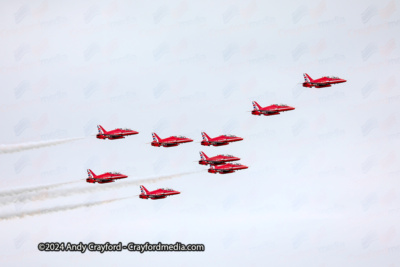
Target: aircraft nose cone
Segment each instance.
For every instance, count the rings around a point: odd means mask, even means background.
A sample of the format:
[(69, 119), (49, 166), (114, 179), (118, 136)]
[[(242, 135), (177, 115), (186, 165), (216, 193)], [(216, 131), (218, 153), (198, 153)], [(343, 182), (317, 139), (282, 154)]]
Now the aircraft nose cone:
[(175, 191), (175, 194), (180, 194), (180, 192), (179, 191)]

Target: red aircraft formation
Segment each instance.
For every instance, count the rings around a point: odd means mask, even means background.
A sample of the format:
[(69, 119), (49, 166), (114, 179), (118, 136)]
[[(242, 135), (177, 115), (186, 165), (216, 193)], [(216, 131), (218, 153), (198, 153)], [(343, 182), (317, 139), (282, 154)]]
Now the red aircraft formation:
[(140, 133), (130, 129), (126, 129), (118, 128), (114, 130), (108, 131), (107, 131), (100, 125), (97, 126), (99, 133), (95, 136), (99, 139), (107, 139), (112, 140), (117, 139), (121, 139), (125, 138), (124, 136), (134, 135)]
[(202, 140), (201, 145), (205, 146), (209, 146), (211, 145), (216, 146), (220, 146), (227, 145), (231, 142), (243, 141), (243, 138), (235, 136), (236, 135), (221, 135), (217, 137), (213, 138), (211, 138), (204, 132), (200, 133), (202, 134), (203, 142)]
[(168, 147), (177, 146), (182, 143), (194, 142), (193, 141), (193, 140), (188, 138), (184, 136), (173, 136), (163, 139), (160, 138), (156, 133), (152, 133), (153, 141), (151, 144), (152, 146), (161, 147), (159, 146)]
[(109, 172), (99, 175), (95, 175), (94, 172), (89, 169), (87, 170), (88, 174), (88, 178), (85, 180), (89, 183), (96, 183), (96, 182), (100, 184), (113, 182), (118, 179), (123, 179), (129, 177), (126, 175), (122, 174), (118, 172)]
[(260, 116), (261, 115), (268, 116), (281, 114), (279, 113), (282, 112), (293, 110), (296, 108), (292, 107), (291, 107), (287, 105), (281, 104), (280, 105), (276, 104), (271, 105), (266, 107), (262, 107), (255, 101), (252, 102), (253, 106), (253, 110), (251, 114)]
[(158, 189), (153, 191), (149, 191), (142, 185), (140, 185), (141, 193), (139, 196), (139, 198), (144, 199), (154, 199), (152, 200), (167, 198), (165, 197), (170, 196), (180, 194), (180, 192), (170, 189)]
[(307, 87), (311, 88), (312, 87), (318, 88), (329, 87), (333, 84), (343, 83), (347, 81), (338, 77), (332, 76), (327, 76), (314, 80), (306, 73), (303, 74), (305, 82), (303, 83), (303, 87)]
[(232, 173), (235, 171), (248, 168), (247, 166), (236, 163), (228, 163), (232, 161), (237, 161), (241, 159), (232, 155), (219, 155), (212, 157), (208, 157), (205, 153), (201, 151), (200, 154), (201, 159), (199, 162), (200, 165), (210, 165), (210, 168), (208, 170), (209, 173), (214, 173), (214, 174), (218, 173), (223, 174)]
[[(248, 169), (248, 166), (231, 162), (240, 160), (240, 158), (230, 155), (220, 154), (209, 158), (202, 150), (200, 154), (201, 159), (198, 163), (201, 165), (211, 165), (207, 172), (216, 174), (218, 173), (223, 174), (232, 173), (238, 170)], [(295, 110), (295, 108), (287, 105), (279, 104), (275, 104), (265, 107), (261, 107), (256, 101), (252, 101), (253, 106), (252, 115), (265, 116), (277, 115), (282, 112)], [(313, 80), (307, 73), (304, 73), (304, 80), (303, 87), (316, 88), (330, 87), (333, 84), (343, 83), (347, 81), (337, 77), (328, 76)], [(227, 145), (232, 142), (242, 141), (243, 138), (232, 135), (222, 135), (212, 138), (202, 131), (202, 138), (201, 145), (206, 146), (222, 146)], [(193, 140), (183, 136), (172, 136), (167, 138), (161, 139), (156, 133), (152, 133), (153, 140), (150, 145), (157, 147), (172, 147), (184, 143), (193, 142)], [(115, 172), (108, 172), (100, 175), (96, 175), (88, 168), (88, 178), (85, 180), (89, 183), (100, 183), (100, 184), (113, 182), (118, 179), (126, 178), (129, 176)], [(95, 136), (100, 139), (122, 139), (126, 136), (133, 135), (140, 133), (129, 129), (123, 129), (119, 128), (111, 131), (106, 131), (101, 125), (97, 125), (99, 133)], [(163, 199), (168, 196), (180, 194), (180, 192), (170, 189), (158, 189), (153, 191), (149, 191), (142, 185), (140, 186), (141, 192), (138, 198), (145, 199)]]

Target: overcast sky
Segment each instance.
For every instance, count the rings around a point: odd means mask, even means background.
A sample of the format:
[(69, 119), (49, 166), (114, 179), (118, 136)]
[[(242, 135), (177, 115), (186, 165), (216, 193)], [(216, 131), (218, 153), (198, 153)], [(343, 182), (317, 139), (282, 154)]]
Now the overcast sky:
[[(74, 264), (137, 266), (147, 264), (155, 266), (394, 266), (400, 262), (400, 171), (399, 167), (400, 119), (399, 113), (400, 95), (400, 1), (389, 1), (199, 1), (0, 1), (0, 46), (1, 118), (0, 145), (60, 141), (64, 143), (14, 153), (0, 154), (0, 217), (2, 266), (70, 266)], [(48, 253), (37, 251), (38, 242), (81, 242), (203, 243), (207, 251), (194, 253)], [(238, 157), (249, 169), (226, 175), (209, 174), (206, 167), (198, 164), (200, 150), (211, 156), (227, 152)], [(179, 195), (156, 201), (139, 199), (140, 189), (137, 180), (153, 179), (143, 183), (150, 191), (164, 186), (181, 191)], [(330, 74), (346, 79), (347, 83), (319, 89), (301, 87), (305, 71), (314, 79)], [(296, 110), (270, 117), (251, 116), (253, 99), (263, 106), (279, 103), (292, 105)], [(84, 181), (88, 167), (98, 174), (110, 171), (119, 171), (130, 176), (113, 184), (89, 184)], [(140, 134), (120, 140), (100, 140), (95, 138), (97, 123), (107, 130), (128, 126)], [(243, 137), (243, 141), (220, 147), (204, 147), (200, 145), (202, 130), (212, 137), (224, 134), (233, 134)], [(150, 147), (151, 131), (163, 138), (173, 135), (184, 135), (196, 141), (171, 148)], [(79, 209), (71, 207), (103, 201), (117, 201)], [(33, 190), (39, 186), (50, 186), (43, 190)], [(13, 214), (20, 217), (3, 220)]]

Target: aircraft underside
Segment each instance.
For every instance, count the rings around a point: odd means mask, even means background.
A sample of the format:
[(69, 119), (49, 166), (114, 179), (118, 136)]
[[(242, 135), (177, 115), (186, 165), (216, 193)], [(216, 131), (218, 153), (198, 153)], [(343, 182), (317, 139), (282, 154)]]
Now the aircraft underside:
[(331, 84), (326, 84), (328, 85), (315, 85), (315, 88), (322, 88), (327, 87), (331, 87)]
[(109, 140), (119, 139), (123, 139), (126, 137), (122, 136), (118, 136), (116, 137), (108, 137)]
[(215, 146), (222, 146), (230, 144), (228, 143), (230, 142), (219, 143), (215, 143), (203, 141), (202, 140), (201, 145), (206, 146), (212, 146), (210, 145)]
[(163, 146), (164, 147), (172, 147), (180, 145), (177, 143), (172, 144), (166, 143), (151, 143), (152, 146), (159, 147)]
[(269, 116), (274, 115), (278, 115), (281, 113), (277, 112), (272, 112), (268, 113), (256, 111), (252, 111), (252, 114), (255, 115), (262, 116), (260, 115)]
[(199, 160), (199, 164), (204, 165), (221, 165), (226, 163), (227, 161), (216, 162), (200, 161)]
[(166, 147), (172, 147), (180, 145), (177, 143), (173, 143), (175, 144), (164, 144), (161, 146)]
[(103, 140), (107, 139), (111, 140), (118, 139), (122, 139), (126, 137), (122, 136), (107, 136), (98, 134), (96, 137), (99, 139), (103, 139)]
[(212, 170), (208, 170), (209, 173), (211, 173), (218, 174), (216, 173), (222, 174), (226, 174), (235, 172), (233, 170), (227, 171), (220, 171)]
[(154, 200), (167, 198), (165, 197), (167, 196), (152, 196), (144, 195), (140, 195), (139, 198), (144, 199), (150, 199)]
[(278, 115), (281, 113), (277, 112), (275, 113), (262, 113), (262, 115), (267, 116)]
[(88, 179), (85, 180), (89, 183), (97, 183), (101, 184), (114, 182), (114, 180), (100, 180), (88, 178)]
[(331, 84), (323, 84), (307, 83), (303, 83), (303, 86), (306, 87), (311, 88), (313, 87), (318, 88), (331, 87)]

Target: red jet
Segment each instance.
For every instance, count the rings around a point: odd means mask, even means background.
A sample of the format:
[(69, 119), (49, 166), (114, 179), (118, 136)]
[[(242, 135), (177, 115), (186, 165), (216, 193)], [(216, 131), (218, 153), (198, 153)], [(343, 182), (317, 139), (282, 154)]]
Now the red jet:
[(96, 182), (101, 184), (105, 183), (109, 183), (113, 182), (118, 179), (128, 178), (127, 177), (129, 176), (120, 173), (118, 172), (108, 172), (100, 175), (96, 175), (89, 169), (87, 170), (88, 174), (88, 178), (85, 180), (89, 183), (96, 183)]
[(140, 193), (139, 198), (144, 199), (149, 199), (149, 198), (154, 200), (159, 199), (163, 199), (167, 197), (168, 196), (180, 194), (180, 192), (172, 190), (173, 189), (158, 189), (153, 191), (149, 191), (142, 185), (140, 185), (141, 191), (141, 195)]
[(313, 87), (318, 88), (329, 87), (333, 84), (343, 83), (347, 81), (338, 77), (331, 76), (327, 76), (314, 80), (306, 73), (303, 74), (305, 81), (303, 84), (303, 87), (309, 87), (309, 88)]
[(213, 165), (217, 165), (224, 164), (227, 162), (240, 160), (240, 158), (232, 156), (233, 155), (219, 155), (212, 157), (208, 157), (205, 153), (201, 151), (200, 154), (201, 159), (199, 162), (199, 164), (204, 165), (209, 165), (207, 164)]
[(152, 133), (153, 141), (151, 144), (152, 146), (161, 147), (159, 146), (168, 147), (177, 146), (182, 143), (194, 142), (193, 141), (193, 140), (188, 138), (184, 136), (173, 136), (163, 139), (160, 138), (156, 133)]
[(207, 170), (209, 171), (207, 172), (217, 174), (215, 173), (225, 174), (232, 173), (238, 170), (247, 169), (248, 167), (244, 165), (242, 165), (238, 163), (227, 163), (227, 164), (215, 166), (213, 165), (211, 165), (210, 169)]
[(200, 133), (202, 134), (203, 142), (202, 140), (201, 145), (205, 146), (209, 146), (211, 145), (216, 146), (220, 146), (227, 145), (231, 142), (235, 142), (243, 140), (243, 138), (235, 136), (236, 135), (222, 135), (214, 138), (210, 138), (205, 132)]
[(265, 115), (263, 116), (279, 115), (281, 111), (282, 112), (293, 110), (296, 108), (292, 107), (291, 107), (287, 105), (279, 104), (281, 105), (275, 104), (266, 107), (262, 107), (255, 101), (252, 102), (253, 106), (253, 109), (252, 114), (255, 115)]
[(126, 129), (118, 128), (114, 130), (108, 131), (107, 131), (100, 125), (97, 126), (99, 133), (95, 136), (99, 139), (107, 139), (112, 140), (117, 139), (121, 139), (125, 138), (124, 136), (134, 135), (140, 133), (130, 129)]

